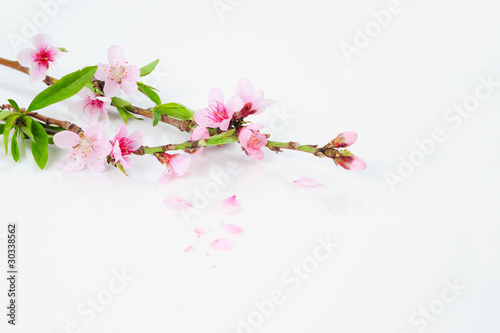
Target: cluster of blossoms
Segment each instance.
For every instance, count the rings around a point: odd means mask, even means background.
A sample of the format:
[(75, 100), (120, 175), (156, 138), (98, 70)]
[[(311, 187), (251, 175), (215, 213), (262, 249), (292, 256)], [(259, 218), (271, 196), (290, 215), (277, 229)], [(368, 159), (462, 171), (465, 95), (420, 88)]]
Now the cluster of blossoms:
[[(105, 170), (105, 162), (110, 162), (122, 168), (129, 168), (133, 165), (130, 156), (141, 148), (144, 141), (144, 132), (138, 131), (129, 134), (124, 122), (120, 124), (113, 139), (109, 140), (103, 135), (101, 121), (108, 119), (108, 109), (112, 103), (112, 98), (117, 96), (122, 92), (132, 95), (138, 92), (138, 82), (141, 72), (138, 66), (127, 64), (124, 50), (118, 46), (112, 46), (108, 51), (108, 64), (98, 63), (94, 78), (101, 82), (100, 88), (89, 89), (85, 87), (78, 94), (82, 99), (69, 103), (69, 111), (79, 115), (90, 126), (83, 132), (78, 134), (71, 131), (61, 131), (54, 135), (54, 142), (59, 148), (72, 149), (63, 158), (60, 164), (63, 169), (69, 171), (81, 169), (86, 166), (95, 171)], [(265, 98), (262, 90), (256, 90), (250, 81), (243, 79), (237, 83), (234, 95), (226, 99), (223, 92), (218, 88), (211, 89), (208, 96), (208, 106), (195, 112), (192, 118), (195, 124), (190, 137), (191, 141), (207, 140), (210, 136), (210, 130), (214, 133), (221, 133), (233, 129), (244, 152), (251, 158), (259, 160), (264, 157), (263, 147), (268, 146), (268, 136), (260, 132), (264, 128), (263, 124), (246, 122), (245, 118), (251, 115), (260, 114), (276, 102)], [(47, 71), (61, 56), (63, 50), (53, 46), (49, 36), (40, 34), (33, 38), (34, 48), (23, 49), (18, 56), (18, 61), (21, 65), (29, 67), (30, 81), (35, 82), (44, 81)], [(358, 137), (355, 132), (345, 132), (338, 136), (325, 146), (322, 154), (332, 158), (337, 165), (349, 170), (361, 170), (367, 167), (363, 161), (346, 150), (339, 150), (353, 144)], [(175, 176), (183, 176), (190, 170), (191, 158), (186, 154), (173, 154), (164, 152), (154, 154), (166, 168), (159, 180), (160, 183), (165, 183)], [(190, 153), (203, 150), (200, 146)]]

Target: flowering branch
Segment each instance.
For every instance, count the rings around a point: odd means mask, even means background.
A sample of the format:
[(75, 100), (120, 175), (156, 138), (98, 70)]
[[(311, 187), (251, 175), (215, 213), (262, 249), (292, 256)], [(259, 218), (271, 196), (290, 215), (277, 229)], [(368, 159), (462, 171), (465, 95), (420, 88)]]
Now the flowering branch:
[[(223, 146), (230, 143), (239, 143), (242, 149), (249, 157), (259, 160), (264, 157), (263, 147), (277, 153), (285, 149), (309, 153), (315, 156), (331, 158), (337, 164), (348, 170), (363, 170), (367, 164), (346, 149), (358, 139), (355, 132), (343, 132), (322, 147), (315, 145), (302, 145), (297, 142), (281, 142), (267, 140), (271, 135), (260, 133), (265, 125), (248, 122), (246, 117), (261, 113), (276, 101), (264, 98), (263, 90), (256, 90), (248, 80), (240, 80), (236, 87), (236, 94), (227, 99), (219, 88), (214, 88), (209, 92), (208, 107), (194, 111), (178, 103), (162, 103), (156, 89), (138, 81), (140, 77), (150, 74), (156, 66), (159, 59), (141, 68), (127, 63), (122, 47), (112, 46), (108, 51), (109, 64), (100, 63), (96, 66), (90, 66), (56, 79), (45, 74), (53, 63), (61, 57), (63, 49), (52, 46), (50, 36), (39, 34), (33, 38), (34, 48), (22, 50), (18, 56), (18, 62), (0, 58), (0, 64), (30, 75), (30, 82), (45, 82), (49, 87), (38, 94), (27, 108), (20, 108), (15, 101), (9, 99), (9, 104), (0, 105), (0, 119), (5, 125), (0, 124), (0, 130), (3, 134), (6, 153), (10, 142), (12, 154), (15, 160), (20, 159), (18, 140), (32, 139), (31, 149), (36, 162), (43, 170), (48, 158), (48, 143), (53, 143), (60, 148), (71, 149), (61, 162), (61, 167), (66, 170), (78, 170), (86, 166), (95, 171), (105, 170), (104, 162), (117, 166), (123, 172), (132, 165), (131, 155), (153, 155), (167, 167), (159, 182), (165, 182), (173, 176), (182, 176), (190, 169), (190, 155), (210, 146)], [(160, 121), (173, 126), (181, 131), (191, 133), (189, 140), (178, 144), (169, 144), (153, 147), (143, 146), (144, 133), (137, 131), (129, 134), (125, 125), (130, 117), (136, 119), (135, 115), (151, 118), (154, 126)], [(85, 131), (80, 127), (68, 121), (51, 118), (40, 114), (36, 111), (76, 95), (83, 99), (69, 103), (69, 111), (81, 114), (83, 120), (91, 125)], [(98, 119), (108, 118), (107, 107), (114, 105), (124, 122), (118, 128), (113, 140), (108, 140), (102, 132), (102, 126)], [(118, 97), (122, 91), (129, 95), (141, 92), (157, 105), (144, 109)], [(174, 151), (181, 151), (186, 154), (170, 153)], [(11, 129), (15, 133), (10, 140)]]

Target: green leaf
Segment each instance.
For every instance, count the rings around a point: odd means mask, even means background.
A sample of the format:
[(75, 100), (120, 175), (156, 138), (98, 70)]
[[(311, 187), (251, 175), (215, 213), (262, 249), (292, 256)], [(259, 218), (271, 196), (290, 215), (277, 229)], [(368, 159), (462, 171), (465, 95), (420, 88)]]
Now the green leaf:
[(13, 159), (17, 162), (19, 160), (20, 156), (20, 152), (17, 139), (19, 132), (19, 128), (17, 128), (14, 133), (11, 143), (11, 151)]
[(212, 145), (216, 145), (229, 143), (238, 141), (237, 140), (237, 139), (230, 137), (235, 131), (235, 129), (232, 129), (232, 130), (221, 133), (210, 137), (206, 139), (207, 144)]
[(18, 111), (20, 111), (18, 104), (13, 100), (12, 99), (8, 99), (8, 101), (13, 108)]
[(0, 120), (2, 120), (7, 117), (15, 113), (16, 112), (10, 111), (1, 111), (0, 114)]
[(152, 100), (155, 104), (159, 105), (161, 104), (161, 100), (158, 94), (153, 90), (154, 88), (144, 84), (140, 82), (137, 82), (139, 90), (142, 93)]
[(0, 124), (0, 135), (2, 135), (4, 131), (5, 125), (4, 124)]
[(48, 137), (46, 132), (44, 128), (40, 123), (36, 121), (32, 121), (31, 126), (31, 132), (33, 133), (35, 140), (31, 142), (31, 150), (34, 158), (38, 166), (42, 169), (45, 167), (48, 159)]
[(66, 48), (60, 47), (59, 46), (59, 50), (63, 52), (69, 52)]
[(185, 106), (177, 103), (165, 103), (167, 104), (158, 105), (158, 106), (154, 108), (154, 111), (159, 113), (168, 115), (168, 116), (182, 120), (187, 120), (191, 119), (194, 113), (194, 112)]
[(112, 100), (112, 104), (116, 107), (120, 107), (124, 108), (125, 107), (131, 105), (131, 103), (123, 99), (117, 97), (113, 97)]
[(31, 111), (38, 110), (71, 97), (77, 93), (84, 87), (87, 82), (91, 80), (97, 70), (98, 66), (89, 66), (91, 67), (86, 67), (81, 70), (74, 72), (63, 77), (53, 85), (49, 87), (36, 96), (31, 103), (27, 111)]
[(24, 123), (25, 125), (27, 125), (22, 127), (25, 134), (26, 132), (27, 136), (33, 140), (35, 139), (33, 134), (31, 131), (31, 125), (32, 119), (28, 116), (22, 116), (22, 119)]
[(153, 109), (153, 127), (156, 126), (161, 118), (161, 113), (157, 112)]
[(135, 116), (130, 112), (128, 111), (123, 107), (121, 107), (115, 106), (125, 124), (127, 124), (128, 119), (133, 118), (138, 120), (142, 120), (142, 119)]
[(15, 120), (21, 115), (16, 113), (9, 116), (6, 121), (3, 134), (4, 136), (4, 145), (6, 154), (8, 153), (8, 149), (10, 134), (10, 132), (12, 128), (15, 121)]
[(157, 65), (159, 61), (159, 59), (156, 60), (145, 66), (140, 69), (140, 77), (145, 76), (149, 74), (154, 70)]

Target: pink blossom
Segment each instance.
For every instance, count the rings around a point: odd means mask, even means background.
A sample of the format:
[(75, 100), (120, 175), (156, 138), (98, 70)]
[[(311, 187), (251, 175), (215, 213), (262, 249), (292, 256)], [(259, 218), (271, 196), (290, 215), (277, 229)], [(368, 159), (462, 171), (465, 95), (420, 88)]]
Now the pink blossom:
[(101, 118), (108, 118), (107, 108), (111, 105), (111, 98), (99, 95), (93, 92), (88, 88), (84, 87), (78, 94), (83, 99), (69, 103), (69, 111), (76, 114), (82, 113), (82, 119), (87, 123), (92, 123), (96, 121)]
[(201, 109), (195, 112), (194, 119), (197, 124), (204, 127), (215, 128), (219, 128), (225, 132), (228, 128), (234, 113), (241, 110), (243, 106), (243, 102), (240, 97), (236, 96), (231, 97), (225, 104), (224, 99), (224, 94), (219, 88), (213, 88), (209, 93), (208, 101), (209, 105), (207, 109)]
[(316, 180), (312, 178), (308, 177), (302, 177), (294, 181), (297, 185), (305, 187), (314, 187), (321, 186), (322, 184)]
[(232, 196), (227, 198), (223, 200), (219, 203), (217, 208), (220, 212), (224, 214), (228, 214), (233, 212), (237, 210), (239, 206), (239, 204), (236, 199), (235, 195)]
[(28, 48), (20, 51), (17, 58), (18, 62), (23, 66), (30, 67), (29, 73), (31, 82), (38, 82), (43, 81), (46, 77), (46, 73), (52, 63), (59, 59), (62, 55), (62, 51), (58, 48), (51, 45), (52, 43), (50, 36), (43, 34), (38, 34), (31, 39), (35, 47), (36, 48)]
[(195, 127), (190, 137), (191, 142), (192, 141), (196, 141), (205, 139), (209, 137), (210, 136), (209, 132), (206, 127), (200, 126), (196, 126), (198, 127)]
[(340, 165), (342, 167), (347, 170), (356, 171), (360, 171), (366, 169), (367, 165), (366, 164), (363, 160), (349, 152), (348, 150), (342, 150), (334, 157), (334, 161), (336, 165)]
[(55, 144), (61, 148), (71, 148), (72, 150), (66, 155), (62, 159), (60, 164), (62, 169), (68, 171), (74, 171), (82, 169), (86, 164), (92, 171), (101, 171), (105, 169), (104, 163), (112, 148), (111, 144), (102, 133), (102, 125), (99, 123), (95, 123), (88, 128), (84, 133), (77, 134), (71, 131), (63, 131), (55, 134), (53, 139)]
[(189, 155), (181, 154), (174, 154), (164, 153), (163, 158), (163, 162), (166, 166), (166, 169), (158, 181), (161, 184), (165, 184), (170, 180), (172, 176), (183, 176), (189, 171), (190, 167), (191, 160)]
[(129, 135), (126, 125), (123, 123), (121, 123), (118, 128), (113, 141), (113, 149), (111, 155), (115, 161), (120, 163), (124, 168), (130, 168), (132, 165), (132, 159), (127, 156), (139, 149), (144, 141), (144, 133), (139, 130), (134, 131)]
[(98, 80), (105, 81), (104, 90), (105, 95), (109, 97), (113, 97), (120, 94), (120, 87), (127, 94), (132, 95), (138, 91), (137, 81), (140, 76), (140, 68), (134, 65), (128, 65), (128, 61), (126, 63), (124, 50), (119, 46), (116, 45), (109, 48), (108, 55), (109, 64), (105, 64), (99, 63), (97, 73), (96, 71), (95, 76)]
[(349, 131), (351, 132), (344, 132), (340, 134), (334, 139), (331, 142), (332, 146), (336, 148), (344, 148), (349, 146), (355, 143), (357, 139), (357, 133), (355, 132)]
[(256, 90), (251, 82), (247, 79), (241, 79), (236, 86), (236, 91), (237, 95), (243, 100), (244, 106), (241, 110), (241, 115), (243, 118), (249, 115), (262, 113), (266, 108), (276, 103), (276, 101), (269, 99), (265, 99), (263, 90)]
[(242, 128), (239, 133), (238, 138), (241, 145), (244, 149), (247, 155), (254, 159), (262, 159), (265, 153), (260, 149), (267, 145), (267, 137), (258, 131), (264, 127), (264, 125), (254, 123), (249, 125)]

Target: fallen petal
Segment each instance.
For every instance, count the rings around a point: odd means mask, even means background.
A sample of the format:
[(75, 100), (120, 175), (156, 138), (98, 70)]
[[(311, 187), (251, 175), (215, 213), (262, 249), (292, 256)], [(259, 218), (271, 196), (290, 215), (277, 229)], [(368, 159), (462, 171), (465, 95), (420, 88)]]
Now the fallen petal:
[(242, 229), (238, 226), (226, 223), (221, 221), (220, 223), (220, 227), (224, 230), (230, 233), (234, 234), (241, 233), (242, 231)]
[(190, 252), (193, 248), (193, 245), (191, 245), (187, 247), (184, 249), (185, 254), (186, 253)]
[(211, 229), (209, 227), (203, 226), (198, 226), (200, 227), (196, 227), (192, 230), (197, 234), (200, 235), (208, 233)]
[(305, 187), (313, 187), (322, 186), (322, 184), (318, 181), (312, 178), (308, 177), (302, 177), (294, 181), (297, 185)]
[(163, 205), (173, 208), (184, 209), (182, 208), (192, 207), (192, 204), (189, 203), (182, 199), (178, 197), (168, 197), (163, 201)]
[(236, 196), (234, 195), (221, 201), (218, 206), (219, 211), (225, 214), (228, 214), (233, 212), (237, 210), (239, 206), (238, 202), (236, 200)]
[(231, 242), (225, 239), (217, 239), (212, 242), (211, 246), (216, 249), (225, 251), (230, 250), (234, 247), (233, 246)]

